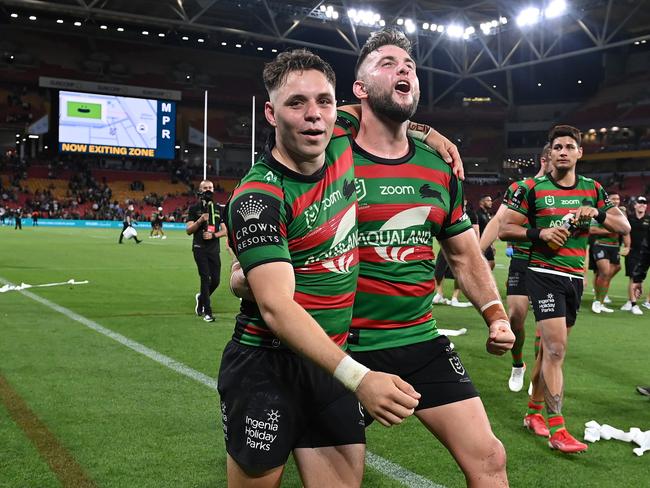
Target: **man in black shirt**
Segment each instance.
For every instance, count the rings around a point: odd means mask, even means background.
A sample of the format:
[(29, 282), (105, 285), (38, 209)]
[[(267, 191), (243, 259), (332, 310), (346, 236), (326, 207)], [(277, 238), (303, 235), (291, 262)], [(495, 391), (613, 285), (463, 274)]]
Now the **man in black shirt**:
[[(631, 227), (631, 231), (630, 235), (631, 241), (629, 253), (625, 258), (625, 268), (626, 275), (630, 278), (628, 291), (629, 299), (621, 308), (621, 310), (630, 311), (636, 315), (644, 314), (636, 302), (638, 297), (635, 296), (634, 289), (634, 273), (642, 257), (642, 253), (644, 242), (648, 237), (650, 230), (650, 216), (646, 215), (647, 201), (644, 196), (639, 196), (633, 204), (634, 212), (629, 216), (629, 220)], [(645, 278), (645, 272), (643, 277)]]
[(223, 208), (212, 201), (214, 187), (212, 182), (205, 180), (199, 184), (199, 202), (189, 209), (186, 224), (186, 231), (188, 235), (193, 235), (193, 253), (200, 277), (200, 292), (195, 295), (196, 304), (195, 311), (198, 316), (203, 315), (203, 319), (207, 322), (214, 321), (210, 300), (210, 296), (219, 285), (221, 264), (220, 259), (220, 238), (226, 235), (226, 228), (222, 218)]
[[(492, 207), (492, 197), (488, 195), (483, 195), (479, 201), (479, 208), (476, 213), (477, 215), (479, 230), (479, 239), (492, 217), (490, 211)], [(494, 246), (491, 246), (483, 253), (493, 271), (495, 264)]]
[(133, 217), (134, 213), (134, 209), (133, 205), (129, 205), (126, 210), (124, 214), (123, 221), (123, 227), (119, 239), (118, 243), (121, 244), (123, 243), (123, 238), (127, 236), (127, 239), (133, 238), (137, 244), (143, 242), (137, 238), (137, 233), (133, 227), (134, 222)]

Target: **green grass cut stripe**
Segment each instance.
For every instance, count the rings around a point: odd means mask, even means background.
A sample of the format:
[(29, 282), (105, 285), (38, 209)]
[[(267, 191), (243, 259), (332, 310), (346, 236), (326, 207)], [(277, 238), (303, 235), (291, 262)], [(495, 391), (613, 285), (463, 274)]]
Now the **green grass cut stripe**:
[(0, 399), (11, 417), (32, 442), (42, 457), (65, 488), (93, 488), (97, 486), (94, 482), (43, 422), (35, 414), (8, 382), (4, 376), (0, 373)]

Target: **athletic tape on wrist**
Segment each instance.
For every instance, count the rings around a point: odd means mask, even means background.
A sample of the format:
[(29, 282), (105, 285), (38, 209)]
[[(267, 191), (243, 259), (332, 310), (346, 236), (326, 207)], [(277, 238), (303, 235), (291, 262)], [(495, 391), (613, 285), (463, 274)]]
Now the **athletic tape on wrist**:
[(487, 303), (480, 308), (481, 313), (484, 320), (488, 326), (494, 322), (498, 320), (503, 320), (508, 323), (508, 317), (506, 313), (503, 305), (500, 300), (494, 300)]
[(417, 140), (424, 142), (429, 135), (430, 135), (433, 130), (433, 128), (425, 124), (421, 124), (412, 122), (409, 122), (408, 129), (407, 131), (409, 136)]
[(345, 387), (354, 392), (358, 387), (361, 382), (370, 369), (346, 355), (337, 366), (334, 372), (334, 377), (342, 383)]

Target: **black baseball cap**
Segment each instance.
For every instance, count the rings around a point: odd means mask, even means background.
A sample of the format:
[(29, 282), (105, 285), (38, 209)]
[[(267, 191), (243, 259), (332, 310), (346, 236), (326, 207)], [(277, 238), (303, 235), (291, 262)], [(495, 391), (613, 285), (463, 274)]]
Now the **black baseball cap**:
[(646, 197), (642, 196), (640, 196), (636, 198), (636, 203), (643, 204), (647, 204), (647, 200)]

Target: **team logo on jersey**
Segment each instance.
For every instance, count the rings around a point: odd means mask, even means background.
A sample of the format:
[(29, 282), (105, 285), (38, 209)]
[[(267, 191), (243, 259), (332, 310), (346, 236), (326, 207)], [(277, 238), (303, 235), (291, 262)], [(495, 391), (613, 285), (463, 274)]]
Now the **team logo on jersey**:
[(346, 274), (350, 273), (350, 267), (354, 259), (354, 253), (352, 252), (358, 245), (358, 235), (356, 229), (356, 206), (352, 205), (345, 213), (338, 224), (336, 232), (329, 249), (321, 254), (310, 256), (305, 262), (305, 266), (322, 261), (322, 266), (329, 271), (340, 274)]
[(440, 200), (442, 203), (442, 196), (440, 192), (431, 188), (429, 184), (423, 184), (419, 189), (420, 196), (423, 198), (434, 198)]
[[(431, 206), (421, 206), (408, 209), (397, 214), (390, 218), (379, 230), (380, 235), (389, 234), (391, 241), (395, 237), (397, 242), (402, 241), (402, 232), (410, 227), (421, 226), (425, 223), (431, 210)], [(415, 252), (415, 247), (411, 246), (379, 246), (374, 249), (380, 257), (387, 261), (404, 263), (409, 255)]]
[(550, 195), (546, 196), (545, 195), (544, 202), (545, 204), (549, 206), (554, 206), (555, 204), (555, 200), (554, 196)]
[(355, 186), (355, 184), (347, 179), (346, 179), (344, 180), (343, 189), (343, 194), (347, 201), (356, 191)]
[(262, 199), (255, 200), (251, 194), (248, 199), (242, 202), (239, 206), (237, 212), (244, 220), (245, 223), (252, 219), (259, 220), (261, 214), (268, 206), (263, 203)]
[(360, 178), (355, 178), (354, 182), (357, 195), (357, 199), (359, 202), (366, 196), (367, 192), (365, 183), (364, 179)]
[(275, 183), (277, 180), (277, 176), (273, 172), (269, 170), (265, 175), (264, 178), (265, 181), (269, 183)]

